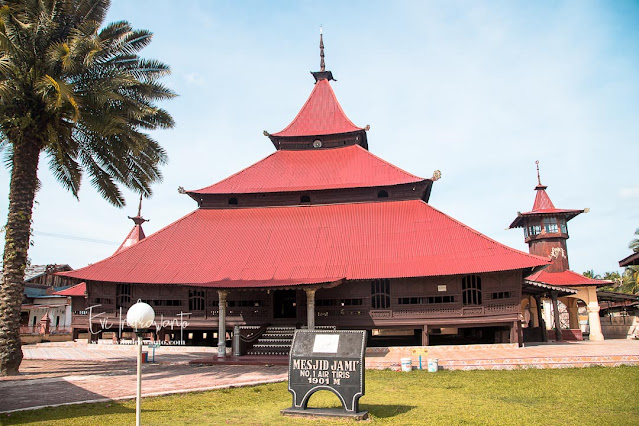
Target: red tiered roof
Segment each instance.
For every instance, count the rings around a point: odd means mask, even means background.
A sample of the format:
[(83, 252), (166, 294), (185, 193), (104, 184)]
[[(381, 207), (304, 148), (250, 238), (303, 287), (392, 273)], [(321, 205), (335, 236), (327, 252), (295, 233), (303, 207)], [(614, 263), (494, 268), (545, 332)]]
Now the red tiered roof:
[(86, 284), (87, 283), (83, 282), (81, 283), (61, 291), (56, 292), (52, 293), (55, 295), (68, 296), (85, 296), (86, 294)]
[(505, 246), (471, 229), (419, 200), (343, 204), (233, 209), (199, 209), (134, 245), (102, 261), (63, 275), (97, 281), (190, 285), (219, 288), (281, 286), (349, 280), (450, 275), (525, 269), (548, 264), (547, 260)]
[(588, 285), (605, 286), (613, 284), (613, 281), (593, 279), (586, 277), (570, 270), (566, 270), (561, 272), (546, 272), (545, 270), (541, 270), (527, 277), (526, 280), (555, 286), (567, 286), (571, 287)]
[(322, 79), (317, 82), (308, 99), (300, 111), (290, 124), (280, 132), (272, 134), (272, 136), (283, 137), (314, 136), (356, 132), (364, 129), (356, 126), (355, 126), (345, 114), (340, 105), (327, 79)]
[(411, 174), (379, 158), (357, 144), (345, 147), (317, 150), (279, 150), (251, 166), (215, 184), (189, 193), (200, 194), (227, 194), (295, 191), (384, 186), (420, 182), (424, 179)]

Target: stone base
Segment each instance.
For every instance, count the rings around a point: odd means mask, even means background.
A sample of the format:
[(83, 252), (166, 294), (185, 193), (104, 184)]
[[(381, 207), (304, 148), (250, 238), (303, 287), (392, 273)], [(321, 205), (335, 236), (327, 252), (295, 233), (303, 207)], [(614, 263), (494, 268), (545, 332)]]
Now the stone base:
[(368, 419), (368, 411), (352, 412), (348, 412), (344, 409), (330, 408), (308, 408), (304, 410), (292, 407), (280, 411), (281, 414), (285, 416), (298, 417), (310, 417), (333, 418), (345, 418), (353, 420), (364, 420)]

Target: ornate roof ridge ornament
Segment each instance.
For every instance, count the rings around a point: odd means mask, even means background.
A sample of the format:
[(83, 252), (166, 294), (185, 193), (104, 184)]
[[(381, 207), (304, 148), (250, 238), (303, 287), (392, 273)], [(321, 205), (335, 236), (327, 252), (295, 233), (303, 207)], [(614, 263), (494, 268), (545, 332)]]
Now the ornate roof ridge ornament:
[(440, 179), (441, 179), (442, 175), (441, 171), (439, 170), (435, 170), (431, 178), (432, 181), (436, 181)]

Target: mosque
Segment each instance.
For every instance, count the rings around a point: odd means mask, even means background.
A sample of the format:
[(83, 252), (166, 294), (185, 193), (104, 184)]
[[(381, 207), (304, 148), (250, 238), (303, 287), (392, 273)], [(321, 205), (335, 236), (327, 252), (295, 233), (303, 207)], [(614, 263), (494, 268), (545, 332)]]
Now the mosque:
[[(590, 339), (603, 338), (598, 324), (596, 288), (609, 282), (591, 280), (569, 270), (566, 250), (567, 222), (584, 211), (555, 209), (540, 181), (532, 211), (518, 214), (510, 228), (523, 228), (530, 254), (501, 244), (436, 209), (428, 200), (441, 174), (437, 170), (428, 178), (418, 177), (369, 152), (369, 127), (353, 124), (341, 107), (332, 88), (333, 74), (325, 68), (323, 41), (320, 37), (320, 71), (312, 73), (315, 83), (308, 99), (287, 128), (275, 133), (264, 132), (276, 149), (271, 155), (219, 182), (199, 189), (184, 191), (197, 205), (194, 211), (145, 238), (141, 213), (132, 218), (135, 225), (116, 254), (86, 267), (62, 274), (83, 282), (68, 291), (75, 299), (74, 337), (90, 329), (89, 340), (128, 332), (120, 320), (130, 305), (139, 300), (149, 303), (164, 322), (151, 331), (156, 340), (218, 346), (219, 356), (225, 356), (228, 339), (237, 336), (234, 353), (286, 354), (294, 328), (366, 329), (372, 346), (524, 342), (580, 337), (575, 333), (548, 335), (548, 322), (560, 328), (558, 300), (563, 301), (570, 314), (570, 329), (578, 330), (577, 299), (585, 302), (591, 315)], [(542, 300), (552, 300), (555, 309), (544, 309)]]

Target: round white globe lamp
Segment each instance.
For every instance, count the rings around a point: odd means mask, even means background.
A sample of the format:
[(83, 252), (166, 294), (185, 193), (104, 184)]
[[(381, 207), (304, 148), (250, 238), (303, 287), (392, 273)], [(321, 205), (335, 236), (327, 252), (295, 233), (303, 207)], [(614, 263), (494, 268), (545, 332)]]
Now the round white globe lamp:
[(149, 304), (139, 301), (130, 307), (127, 313), (127, 324), (134, 329), (135, 333), (142, 332), (151, 327), (155, 319), (155, 313), (152, 307)]
[(134, 329), (138, 337), (137, 366), (137, 386), (136, 409), (136, 426), (140, 426), (141, 410), (141, 375), (142, 353), (142, 333), (149, 328), (150, 328), (154, 321), (155, 317), (155, 313), (152, 307), (148, 304), (138, 300), (138, 302), (131, 306), (127, 312), (127, 324)]

